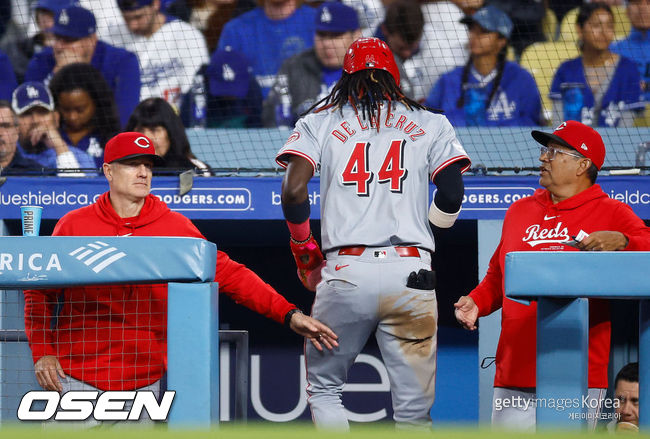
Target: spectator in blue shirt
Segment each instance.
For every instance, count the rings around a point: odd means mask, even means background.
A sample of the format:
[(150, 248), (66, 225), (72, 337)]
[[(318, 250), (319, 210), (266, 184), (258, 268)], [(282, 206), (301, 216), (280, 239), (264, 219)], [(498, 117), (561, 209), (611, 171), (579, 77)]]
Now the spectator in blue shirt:
[(644, 99), (646, 103), (650, 102), (650, 0), (628, 0), (627, 7), (627, 12), (632, 28), (628, 37), (622, 40), (614, 42), (609, 49), (613, 52), (630, 59), (636, 63), (641, 77), (642, 90), (644, 93)]
[(262, 95), (260, 87), (252, 74), (250, 64), (242, 55), (232, 51), (216, 50), (211, 56), (209, 64), (202, 66), (195, 78), (195, 83), (189, 96), (183, 99), (181, 113), (185, 126), (190, 127), (225, 128), (256, 128), (262, 126)]
[(68, 65), (62, 68), (55, 74), (50, 83), (50, 90), (53, 96), (56, 110), (61, 115), (61, 123), (60, 132), (63, 139), (68, 145), (74, 146), (88, 153), (95, 161), (96, 167), (100, 168), (103, 163), (104, 147), (107, 141), (120, 131), (120, 125), (112, 93), (101, 73), (90, 64), (77, 63)]
[(13, 89), (17, 86), (17, 82), (13, 68), (11, 63), (7, 55), (0, 50), (0, 99), (5, 100), (10, 100)]
[(49, 91), (42, 83), (34, 82), (26, 82), (17, 87), (12, 96), (12, 108), (18, 117), (19, 145), (24, 156), (40, 163), (43, 167), (60, 170), (59, 176), (85, 176), (84, 173), (76, 172), (72, 173), (64, 170), (77, 170), (81, 168), (96, 168), (95, 161), (87, 153), (69, 145), (64, 141), (59, 132), (59, 116), (54, 110), (54, 101)]
[(18, 121), (9, 101), (5, 100), (0, 100), (0, 174), (19, 174), (31, 170), (39, 170), (43, 167), (35, 161), (24, 157), (18, 147)]
[(263, 121), (265, 126), (292, 128), (299, 117), (317, 102), (329, 95), (331, 89), (341, 76), (344, 57), (350, 45), (361, 36), (360, 26), (356, 9), (341, 3), (329, 1), (321, 4), (315, 19), (314, 47), (291, 57), (282, 64), (274, 84), (263, 106)]
[(263, 5), (237, 17), (226, 24), (221, 35), (218, 46), (218, 50), (230, 50), (240, 53), (246, 57), (251, 64), (255, 76), (262, 90), (265, 99), (276, 78), (277, 73), (283, 61), (296, 54), (313, 46), (316, 10), (307, 6), (299, 6), (298, 0), (263, 0)]
[(41, 51), (46, 47), (51, 47), (54, 41), (53, 36), (48, 30), (54, 25), (55, 15), (63, 8), (73, 5), (78, 5), (78, 0), (39, 0), (32, 4), (33, 16), (37, 29), (37, 34), (26, 37), (20, 32), (13, 32), (1, 39), (0, 45), (9, 57), (11, 61), (19, 83), (23, 82), (23, 79), (30, 59), (37, 53)]
[(50, 30), (55, 39), (53, 48), (47, 48), (34, 56), (28, 66), (25, 76), (26, 81), (37, 81), (47, 84), (53, 75), (63, 67), (72, 63), (89, 63), (100, 71), (113, 92), (119, 112), (121, 123), (125, 124), (130, 114), (139, 102), (141, 83), (140, 73), (137, 56), (130, 51), (112, 46), (98, 39), (96, 33), (96, 23), (94, 15), (86, 9), (76, 6), (70, 6), (59, 11), (55, 18), (55, 24)]
[(470, 57), (465, 66), (456, 68), (443, 75), (434, 86), (425, 103), (429, 107), (443, 110), (453, 126), (533, 126), (542, 124), (541, 99), (537, 86), (531, 74), (514, 62), (506, 61), (508, 42), (513, 26), (512, 22), (506, 14), (494, 6), (487, 6), (478, 10), (474, 15), (464, 17), (461, 21), (469, 26), (469, 43)]
[(555, 74), (551, 86), (549, 96), (553, 101), (553, 112), (552, 121), (556, 126), (563, 120), (576, 120), (588, 125), (602, 127), (633, 127), (635, 116), (645, 108), (641, 91), (639, 70), (633, 61), (610, 51), (609, 47), (614, 37), (614, 18), (611, 8), (606, 4), (596, 2), (582, 5), (577, 16), (577, 27), (580, 44), (581, 56), (562, 63)]

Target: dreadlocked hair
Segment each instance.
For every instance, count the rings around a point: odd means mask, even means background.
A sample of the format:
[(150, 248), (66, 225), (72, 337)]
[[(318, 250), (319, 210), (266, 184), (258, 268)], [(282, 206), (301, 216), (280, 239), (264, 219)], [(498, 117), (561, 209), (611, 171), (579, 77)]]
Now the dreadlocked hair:
[(419, 109), (427, 110), (424, 106), (405, 96), (391, 74), (381, 69), (365, 69), (351, 74), (343, 72), (341, 77), (335, 85), (329, 95), (312, 105), (301, 117), (313, 111), (317, 113), (331, 108), (338, 109), (342, 116), (343, 108), (346, 104), (350, 104), (358, 115), (360, 111), (364, 120), (368, 120), (376, 125), (378, 132), (381, 118), (381, 104), (385, 101), (389, 102), (389, 110), (393, 109), (396, 102), (400, 102), (410, 110)]

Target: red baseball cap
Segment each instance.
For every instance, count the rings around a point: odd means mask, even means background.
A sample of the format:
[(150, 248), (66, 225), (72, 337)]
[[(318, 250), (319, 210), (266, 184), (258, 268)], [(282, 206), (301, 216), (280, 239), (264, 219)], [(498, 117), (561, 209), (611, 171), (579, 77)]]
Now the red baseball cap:
[(599, 171), (604, 163), (606, 152), (602, 138), (598, 132), (592, 128), (577, 121), (571, 120), (564, 122), (558, 126), (552, 134), (539, 131), (532, 131), (531, 135), (540, 144), (547, 146), (549, 141), (554, 141), (564, 146), (574, 149), (582, 155), (590, 159)]
[(125, 132), (117, 135), (110, 139), (106, 144), (104, 152), (104, 162), (108, 163), (144, 156), (151, 157), (156, 165), (160, 165), (164, 164), (164, 159), (156, 155), (153, 142), (148, 137), (141, 133), (135, 132)]

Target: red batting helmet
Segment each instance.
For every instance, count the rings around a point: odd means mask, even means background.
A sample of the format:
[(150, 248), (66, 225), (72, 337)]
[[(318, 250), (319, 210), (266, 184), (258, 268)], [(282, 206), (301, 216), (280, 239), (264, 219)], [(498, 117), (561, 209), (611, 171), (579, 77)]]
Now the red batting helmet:
[(360, 38), (350, 45), (344, 59), (343, 70), (350, 75), (361, 70), (370, 69), (381, 69), (386, 71), (391, 74), (398, 86), (400, 83), (400, 74), (392, 53), (387, 44), (378, 38)]

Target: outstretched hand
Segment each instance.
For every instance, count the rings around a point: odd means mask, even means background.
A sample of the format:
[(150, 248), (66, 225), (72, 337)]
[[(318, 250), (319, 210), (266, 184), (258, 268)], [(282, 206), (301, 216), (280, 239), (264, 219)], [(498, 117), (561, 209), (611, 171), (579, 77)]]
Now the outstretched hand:
[(307, 338), (319, 352), (323, 350), (323, 346), (330, 350), (338, 346), (338, 337), (331, 329), (321, 322), (309, 316), (296, 312), (291, 316), (290, 327), (294, 332)]
[(43, 356), (34, 364), (35, 373), (38, 383), (43, 389), (52, 391), (64, 391), (59, 378), (65, 378), (65, 374), (58, 360), (55, 356)]
[(461, 296), (458, 301), (454, 303), (455, 311), (455, 316), (457, 320), (465, 329), (472, 330), (476, 330), (476, 321), (478, 317), (478, 307), (472, 298), (468, 296)]

